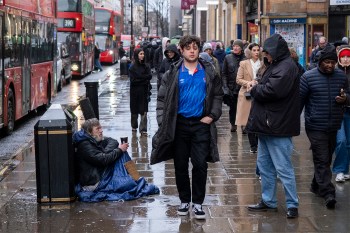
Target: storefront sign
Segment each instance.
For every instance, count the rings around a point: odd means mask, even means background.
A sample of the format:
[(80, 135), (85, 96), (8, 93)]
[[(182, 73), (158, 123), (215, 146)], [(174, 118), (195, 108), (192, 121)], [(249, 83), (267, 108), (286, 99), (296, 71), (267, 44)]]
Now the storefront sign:
[(253, 23), (248, 22), (248, 24), (249, 34), (252, 35), (258, 34), (258, 25), (257, 25)]
[(306, 18), (272, 18), (274, 19), (270, 19), (270, 24), (305, 24), (306, 22)]
[(350, 5), (350, 0), (330, 0), (330, 5)]

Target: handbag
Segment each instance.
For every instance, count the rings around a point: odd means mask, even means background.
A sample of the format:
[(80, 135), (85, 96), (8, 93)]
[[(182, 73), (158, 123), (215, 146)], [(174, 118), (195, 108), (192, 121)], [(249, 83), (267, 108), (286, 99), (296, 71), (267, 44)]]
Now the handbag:
[(247, 100), (250, 100), (251, 99), (251, 95), (250, 92), (244, 92), (244, 95)]

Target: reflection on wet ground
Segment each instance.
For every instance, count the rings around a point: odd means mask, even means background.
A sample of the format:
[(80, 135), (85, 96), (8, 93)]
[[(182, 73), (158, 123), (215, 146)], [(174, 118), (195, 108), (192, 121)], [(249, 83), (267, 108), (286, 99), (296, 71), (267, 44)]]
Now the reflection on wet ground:
[[(204, 232), (215, 233), (238, 232), (350, 232), (349, 213), (349, 205), (350, 183), (336, 184), (338, 205), (335, 210), (329, 210), (324, 207), (323, 199), (317, 197), (308, 191), (313, 172), (313, 166), (309, 143), (303, 130), (301, 136), (294, 138), (295, 148), (293, 158), (297, 180), (297, 185), (300, 201), (299, 218), (290, 220), (285, 217), (286, 210), (282, 186), (278, 185), (278, 196), (279, 204), (277, 213), (252, 213), (247, 211), (246, 205), (256, 203), (260, 200), (260, 184), (255, 174), (256, 154), (250, 154), (248, 138), (239, 131), (235, 133), (229, 132), (228, 111), (225, 106), (223, 115), (218, 123), (219, 137), (218, 141), (221, 158), (220, 162), (209, 165), (207, 184), (207, 194), (204, 204), (204, 209), (208, 215), (206, 220), (195, 220), (191, 214), (187, 217), (178, 217), (176, 211), (179, 203), (175, 183), (173, 162), (169, 161), (151, 166), (149, 164), (149, 157), (151, 150), (151, 138), (157, 127), (155, 118), (156, 92), (154, 87), (148, 115), (148, 137), (131, 131), (129, 105), (129, 83), (127, 78), (121, 78), (112, 73), (100, 83), (99, 96), (100, 119), (104, 129), (104, 134), (118, 139), (122, 136), (128, 136), (130, 143), (129, 153), (135, 161), (140, 172), (146, 179), (160, 187), (161, 194), (126, 202), (81, 203), (77, 201), (72, 203), (50, 205), (46, 204), (36, 204), (36, 186), (34, 152), (33, 147), (28, 148), (22, 152), (18, 166), (0, 184), (0, 232), (110, 232), (131, 233), (150, 232), (154, 233), (183, 232)], [(76, 113), (80, 122), (84, 119), (78, 107)], [(157, 85), (153, 79), (152, 86)]]

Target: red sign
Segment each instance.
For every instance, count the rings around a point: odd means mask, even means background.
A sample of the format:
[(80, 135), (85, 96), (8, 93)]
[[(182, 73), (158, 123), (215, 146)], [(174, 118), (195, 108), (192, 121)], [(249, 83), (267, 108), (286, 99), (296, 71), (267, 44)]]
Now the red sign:
[(181, 8), (182, 10), (186, 10), (190, 9), (190, 7), (189, 0), (181, 0)]
[(248, 27), (250, 36), (251, 35), (258, 34), (258, 25), (257, 25), (253, 23), (248, 22)]
[(197, 4), (197, 0), (188, 0), (189, 5), (196, 5)]

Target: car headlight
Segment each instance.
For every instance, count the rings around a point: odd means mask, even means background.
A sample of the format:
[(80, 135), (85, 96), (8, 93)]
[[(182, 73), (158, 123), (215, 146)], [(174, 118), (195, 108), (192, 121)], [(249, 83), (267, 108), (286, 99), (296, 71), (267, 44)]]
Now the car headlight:
[(110, 49), (108, 53), (111, 55), (113, 54), (113, 51), (111, 50)]
[(71, 66), (71, 70), (74, 71), (78, 71), (79, 69), (79, 68), (78, 64), (72, 64)]

